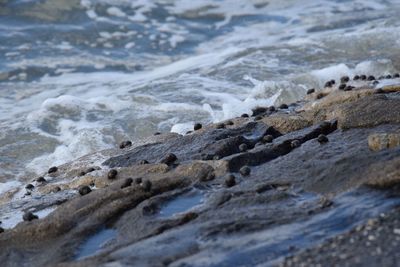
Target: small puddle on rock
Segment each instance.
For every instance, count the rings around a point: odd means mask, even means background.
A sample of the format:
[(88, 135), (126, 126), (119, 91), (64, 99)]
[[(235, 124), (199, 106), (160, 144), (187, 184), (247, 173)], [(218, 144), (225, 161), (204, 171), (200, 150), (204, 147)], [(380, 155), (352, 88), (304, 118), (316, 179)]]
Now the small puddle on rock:
[(162, 206), (158, 216), (159, 217), (163, 218), (172, 216), (176, 214), (185, 212), (192, 209), (193, 208), (200, 205), (204, 202), (204, 197), (202, 193), (197, 190), (193, 190), (191, 191), (178, 196), (173, 199), (168, 201), (167, 203)]
[(113, 229), (103, 229), (90, 237), (79, 247), (79, 251), (77, 253), (75, 257), (75, 260), (80, 260), (87, 257), (97, 254), (104, 246), (104, 245), (115, 237), (117, 233), (117, 231)]

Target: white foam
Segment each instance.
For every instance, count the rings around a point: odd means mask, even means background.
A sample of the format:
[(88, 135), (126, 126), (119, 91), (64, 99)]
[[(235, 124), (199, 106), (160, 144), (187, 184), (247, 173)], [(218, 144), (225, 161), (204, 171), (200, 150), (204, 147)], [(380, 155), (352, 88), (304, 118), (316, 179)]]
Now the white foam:
[(21, 182), (17, 181), (13, 180), (15, 181), (8, 181), (4, 183), (0, 183), (0, 195), (18, 187), (21, 186)]
[(108, 10), (106, 10), (109, 15), (119, 17), (124, 17), (126, 16), (125, 12), (123, 12), (120, 8), (113, 6), (108, 8), (106, 9)]

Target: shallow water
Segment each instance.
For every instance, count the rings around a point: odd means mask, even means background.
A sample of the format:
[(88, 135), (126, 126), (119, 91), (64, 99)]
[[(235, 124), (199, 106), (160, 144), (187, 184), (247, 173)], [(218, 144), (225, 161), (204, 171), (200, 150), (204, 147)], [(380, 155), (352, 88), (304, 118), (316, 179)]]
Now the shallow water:
[(163, 205), (160, 210), (158, 216), (162, 218), (168, 217), (181, 213), (188, 211), (197, 206), (201, 205), (204, 201), (204, 196), (200, 191), (196, 190), (195, 191), (191, 191), (186, 193), (182, 195), (180, 195), (172, 199)]
[(99, 252), (105, 244), (111, 240), (116, 237), (117, 231), (113, 229), (103, 229), (90, 237), (81, 245), (75, 257), (76, 260), (80, 260), (87, 257), (91, 256)]
[(310, 86), (320, 88), (327, 79), (338, 78), (343, 74), (365, 73), (377, 75), (400, 71), (399, 19), (400, 4), (398, 0), (313, 1), (303, 0), (270, 1), (264, 0), (207, 0), (197, 1), (175, 0), (141, 0), (137, 1), (115, 0), (40, 0), (18, 1), (0, 0), (0, 182), (18, 179), (29, 179), (55, 165), (61, 164), (93, 151), (116, 146), (123, 139), (136, 140), (157, 131), (166, 132), (171, 131), (184, 132), (192, 127), (194, 122), (213, 122), (251, 112), (251, 107), (292, 102), (302, 97)]

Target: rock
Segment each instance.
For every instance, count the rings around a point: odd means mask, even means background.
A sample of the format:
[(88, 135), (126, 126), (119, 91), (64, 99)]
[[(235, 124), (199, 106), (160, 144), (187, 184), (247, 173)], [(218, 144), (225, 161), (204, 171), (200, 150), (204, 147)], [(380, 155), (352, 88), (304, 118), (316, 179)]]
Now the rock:
[(272, 135), (265, 135), (262, 140), (264, 144), (265, 143), (272, 143), (274, 138)]
[(308, 89), (306, 93), (308, 95), (309, 95), (315, 92), (315, 90), (313, 87), (312, 89)]
[(87, 195), (88, 194), (92, 191), (89, 186), (80, 186), (78, 190), (79, 194), (83, 196), (83, 195)]
[(239, 171), (242, 176), (247, 176), (249, 175), (251, 171), (249, 167), (248, 166), (244, 166), (242, 167), (241, 167)]
[(38, 177), (36, 180), (36, 182), (40, 183), (44, 183), (47, 182), (45, 178), (43, 177)]
[(33, 214), (32, 212), (26, 212), (23, 216), (23, 220), (26, 221), (31, 221), (39, 218), (38, 217), (38, 216)]
[(244, 144), (240, 144), (239, 147), (239, 151), (244, 152), (248, 149), (248, 148), (247, 144), (243, 143)]
[(132, 146), (132, 142), (128, 140), (121, 142), (119, 146), (120, 149), (124, 149), (124, 148)]
[(226, 176), (225, 181), (225, 186), (228, 187), (232, 187), (236, 185), (236, 179), (234, 175), (232, 174), (230, 174)]
[(109, 179), (115, 179), (118, 173), (118, 171), (114, 169), (112, 169), (108, 172), (107, 177)]
[(131, 186), (133, 182), (133, 179), (132, 178), (129, 178), (125, 179), (121, 186), (121, 189), (123, 189), (123, 188)]
[(141, 185), (141, 186), (145, 192), (149, 192), (150, 191), (152, 187), (152, 183), (148, 180), (144, 181)]
[(52, 166), (54, 167), (49, 168), (48, 172), (49, 174), (57, 172), (58, 168), (56, 166)]
[(327, 135), (321, 134), (320, 134), (317, 139), (318, 142), (322, 144), (326, 143), (330, 140), (325, 136)]
[(301, 144), (302, 143), (298, 140), (294, 140), (292, 141), (291, 142), (291, 146), (292, 148), (296, 148), (300, 146)]
[(393, 148), (400, 146), (400, 132), (396, 133), (380, 133), (372, 134), (368, 136), (368, 145), (371, 150), (376, 151)]
[(196, 131), (201, 129), (202, 128), (202, 124), (198, 123), (195, 123), (194, 126), (193, 130), (194, 129)]
[(31, 184), (28, 184), (24, 187), (28, 190), (31, 190), (35, 187)]
[(177, 156), (176, 155), (172, 153), (168, 153), (161, 161), (161, 163), (168, 164), (166, 165), (171, 165), (177, 160)]

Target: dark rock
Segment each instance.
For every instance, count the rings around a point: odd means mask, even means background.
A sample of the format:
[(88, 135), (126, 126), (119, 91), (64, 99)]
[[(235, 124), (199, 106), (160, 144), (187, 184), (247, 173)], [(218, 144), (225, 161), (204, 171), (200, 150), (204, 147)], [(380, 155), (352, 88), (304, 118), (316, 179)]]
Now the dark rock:
[(112, 169), (108, 172), (107, 177), (109, 179), (115, 179), (118, 173), (118, 171), (114, 169)]
[(309, 89), (308, 89), (306, 93), (307, 93), (307, 95), (311, 94), (315, 92), (315, 89), (313, 88)]
[(31, 184), (28, 184), (24, 187), (28, 190), (31, 190), (35, 187)]
[(272, 142), (274, 138), (272, 135), (265, 135), (262, 140), (264, 143), (272, 143)]
[(329, 140), (326, 135), (322, 134), (320, 134), (317, 139), (318, 142), (322, 144), (325, 143), (327, 143)]
[(85, 185), (81, 186), (80, 186), (78, 190), (79, 194), (83, 196), (83, 195), (87, 195), (88, 194), (92, 191), (90, 187)]
[(216, 125), (216, 129), (224, 129), (225, 128), (225, 124), (223, 123), (219, 123)]
[(132, 178), (129, 178), (125, 179), (121, 186), (121, 189), (123, 189), (123, 188), (131, 186), (133, 182), (133, 179)]
[(42, 177), (38, 177), (36, 180), (36, 182), (40, 183), (44, 183), (48, 181), (43, 177), (41, 176)]
[(324, 86), (324, 87), (328, 88), (333, 86), (332, 85), (331, 81), (327, 81)]
[(353, 80), (359, 80), (360, 78), (360, 76), (359, 75), (355, 75), (353, 78)]
[(294, 148), (296, 148), (300, 146), (301, 144), (302, 143), (298, 140), (293, 140), (291, 143), (291, 147)]
[(399, 78), (400, 76), (400, 74), (398, 73), (397, 73), (392, 76), (395, 78)]
[(346, 84), (342, 84), (337, 88), (340, 90), (344, 90), (346, 88)]
[(49, 168), (48, 172), (49, 174), (57, 172), (58, 168), (56, 166), (52, 166), (54, 167)]
[(23, 220), (26, 221), (31, 221), (39, 218), (38, 217), (38, 216), (33, 214), (32, 212), (26, 212), (23, 216)]
[(252, 110), (252, 116), (257, 116), (261, 114), (264, 114), (268, 109), (264, 107), (257, 107), (253, 109)]
[(321, 93), (318, 93), (316, 97), (316, 99), (321, 99), (325, 97), (325, 94)]
[(249, 115), (245, 113), (240, 116), (243, 118), (249, 117)]
[(193, 129), (196, 131), (202, 128), (202, 124), (198, 123), (195, 123)]
[(330, 80), (331, 84), (334, 85), (336, 83), (335, 80), (331, 79), (333, 80)]
[(187, 131), (186, 134), (190, 134), (194, 131)]
[(387, 74), (385, 78), (388, 79), (392, 79), (392, 76), (389, 74), (388, 76)]
[(225, 125), (231, 125), (229, 126), (234, 125), (234, 122), (230, 120), (229, 120), (225, 122)]
[(1, 226), (0, 228), (0, 233), (3, 233), (4, 231), (4, 230)]
[(251, 170), (248, 166), (244, 166), (240, 168), (239, 173), (243, 176), (248, 176), (250, 174)]
[(172, 153), (168, 153), (161, 161), (161, 163), (168, 164), (166, 165), (171, 165), (177, 160), (177, 156), (176, 155)]
[(141, 184), (142, 182), (142, 178), (138, 177), (140, 178), (136, 178), (135, 181), (136, 184)]
[(158, 136), (156, 135), (161, 135), (161, 133), (160, 132), (156, 132), (152, 135)]
[(341, 77), (341, 81), (340, 79), (341, 83), (345, 83), (349, 82), (350, 78), (348, 76), (345, 76)]
[(247, 144), (244, 143), (239, 145), (239, 151), (241, 152), (243, 152), (247, 151), (248, 147)]
[(276, 110), (275, 106), (270, 106), (268, 109), (268, 111), (272, 112), (276, 111)]
[(366, 80), (367, 78), (367, 76), (365, 75), (360, 75), (360, 79), (362, 80)]
[(375, 79), (375, 77), (371, 75), (369, 76), (368, 76), (367, 80), (370, 81), (376, 80)]
[(261, 116), (256, 116), (254, 119), (256, 121), (261, 120), (264, 118)]
[(288, 109), (288, 105), (286, 104), (282, 104), (278, 107), (281, 109)]
[(130, 147), (132, 144), (132, 142), (128, 140), (126, 141), (122, 141), (119, 146), (120, 149), (125, 149), (123, 148)]
[(350, 91), (354, 89), (354, 87), (349, 85), (345, 87), (344, 90), (345, 91)]
[(228, 187), (232, 187), (236, 185), (236, 179), (234, 175), (232, 174), (228, 174), (225, 179), (225, 186)]
[(141, 160), (139, 163), (139, 165), (143, 165), (148, 164), (150, 163), (146, 160)]
[(152, 183), (148, 180), (147, 180), (143, 182), (142, 181), (141, 186), (145, 192), (149, 192), (150, 191), (152, 187)]

